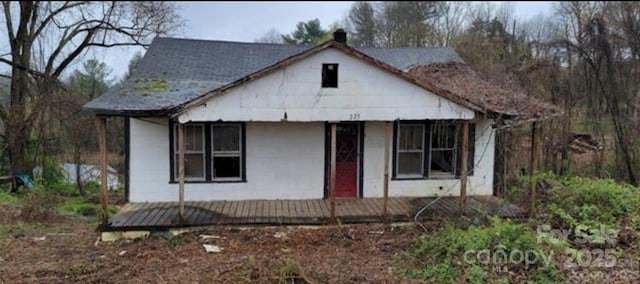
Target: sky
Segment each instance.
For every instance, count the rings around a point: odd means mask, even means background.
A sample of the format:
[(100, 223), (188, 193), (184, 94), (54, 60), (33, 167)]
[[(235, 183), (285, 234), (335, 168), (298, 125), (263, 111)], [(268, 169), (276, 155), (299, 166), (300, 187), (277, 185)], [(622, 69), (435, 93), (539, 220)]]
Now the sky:
[[(176, 32), (175, 37), (198, 39), (223, 40), (251, 42), (258, 38), (272, 28), (282, 33), (290, 33), (298, 22), (318, 18), (323, 26), (327, 27), (332, 23), (343, 19), (346, 15), (353, 2), (328, 2), (179, 2), (179, 13), (186, 21), (186, 25), (182, 30)], [(121, 47), (108, 49), (95, 49), (84, 55), (82, 59), (89, 59), (94, 58), (105, 62), (112, 70), (113, 78), (120, 77), (126, 72), (130, 58), (137, 52), (143, 52), (144, 49), (137, 47)], [(543, 13), (550, 13), (552, 6), (552, 2), (511, 2), (513, 7), (516, 18), (525, 19)], [(79, 66), (79, 62), (70, 67), (72, 68)]]

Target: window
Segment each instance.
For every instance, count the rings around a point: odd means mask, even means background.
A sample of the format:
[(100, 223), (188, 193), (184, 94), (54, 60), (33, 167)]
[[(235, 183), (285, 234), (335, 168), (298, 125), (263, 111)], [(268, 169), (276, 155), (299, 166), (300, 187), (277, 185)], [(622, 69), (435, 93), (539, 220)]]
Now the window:
[(399, 133), (397, 137), (398, 141), (397, 142), (398, 147), (397, 152), (397, 175), (407, 177), (423, 177), (424, 155), (424, 140), (425, 136), (424, 134), (425, 126), (422, 124), (401, 124), (399, 127)]
[[(185, 181), (190, 182), (241, 182), (246, 180), (245, 168), (244, 123), (195, 123), (185, 125)], [(172, 154), (171, 169), (171, 183), (179, 180), (178, 160), (179, 162), (177, 122), (172, 124), (170, 136)]]
[(438, 176), (453, 176), (455, 173), (456, 153), (457, 137), (458, 137), (456, 129), (457, 125), (453, 123), (440, 122), (431, 124), (430, 135), (431, 133), (430, 161), (429, 176), (435, 177)]
[(242, 139), (241, 134), (241, 124), (213, 124), (211, 132), (212, 136), (212, 178), (216, 180), (221, 180), (225, 179), (230, 180), (236, 180), (241, 179), (242, 163), (241, 143)]
[(323, 64), (322, 67), (322, 87), (325, 88), (337, 88), (338, 86), (338, 64)]
[[(185, 153), (184, 157), (185, 177), (186, 180), (205, 180), (205, 154), (204, 149), (205, 145), (204, 138), (204, 125), (193, 124), (191, 125), (186, 125), (184, 130), (185, 140)], [(178, 166), (179, 157), (177, 123), (174, 127), (174, 152), (174, 160), (175, 178), (178, 179), (179, 175), (179, 164)]]
[[(457, 167), (460, 162), (460, 147), (459, 140), (461, 136), (461, 130), (460, 123), (453, 121), (418, 121), (414, 122), (400, 122), (396, 124), (394, 147), (394, 179), (452, 178), (460, 175)], [(469, 151), (468, 164), (471, 176), (473, 168), (475, 125), (470, 123), (469, 132)]]

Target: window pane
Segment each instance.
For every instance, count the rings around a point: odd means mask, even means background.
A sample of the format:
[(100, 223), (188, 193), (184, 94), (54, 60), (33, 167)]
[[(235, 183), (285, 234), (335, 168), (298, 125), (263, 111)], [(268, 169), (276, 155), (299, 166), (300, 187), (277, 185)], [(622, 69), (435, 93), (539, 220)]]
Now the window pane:
[(437, 124), (432, 126), (432, 137), (431, 142), (432, 144), (432, 148), (454, 148), (455, 146), (456, 129), (455, 125), (451, 124)]
[(221, 126), (217, 125), (213, 127), (213, 151), (240, 151), (240, 126), (236, 125), (231, 125)]
[(444, 173), (453, 173), (454, 151), (452, 150), (447, 150), (443, 151), (432, 151), (431, 156), (431, 172), (435, 174), (439, 172)]
[(398, 163), (397, 174), (402, 175), (423, 175), (422, 168), (422, 153), (398, 153)]
[(400, 128), (399, 139), (399, 149), (404, 150), (421, 150), (423, 145), (423, 137), (424, 139), (423, 127), (420, 125), (400, 125), (399, 130)]
[(240, 167), (241, 169), (240, 161), (240, 157), (228, 157), (213, 157), (213, 174), (214, 178), (236, 177), (239, 178), (240, 176)]
[[(185, 178), (204, 178), (204, 159), (203, 154), (185, 154), (185, 160), (184, 164), (185, 168)], [(175, 155), (175, 172), (176, 180), (180, 179), (179, 178), (179, 155)]]
[[(203, 151), (203, 127), (199, 125), (198, 126), (194, 125), (190, 126), (188, 124), (185, 128), (185, 151)], [(177, 147), (178, 142), (175, 146)], [(177, 138), (177, 131), (176, 136)]]

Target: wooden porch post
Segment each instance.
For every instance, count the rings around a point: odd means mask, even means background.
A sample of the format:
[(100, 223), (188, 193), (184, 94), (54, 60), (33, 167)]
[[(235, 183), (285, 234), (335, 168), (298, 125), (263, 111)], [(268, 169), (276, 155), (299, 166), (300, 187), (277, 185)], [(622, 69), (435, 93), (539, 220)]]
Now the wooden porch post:
[(335, 212), (335, 207), (336, 173), (336, 144), (337, 146), (336, 140), (337, 124), (332, 122), (331, 127), (331, 131), (330, 166), (330, 181), (329, 185), (330, 205), (330, 216), (333, 223), (336, 219)]
[(101, 212), (101, 220), (103, 225), (106, 225), (108, 222), (108, 187), (108, 183), (107, 179), (108, 175), (107, 146), (106, 139), (106, 125), (107, 121), (106, 117), (98, 117), (96, 122), (97, 124), (98, 135), (99, 139), (98, 139), (100, 151), (100, 157), (101, 181), (100, 190)]
[(529, 212), (530, 216), (534, 216), (536, 212), (536, 207), (535, 209), (536, 201), (536, 184), (535, 175), (537, 174), (538, 168), (539, 154), (538, 156), (539, 148), (539, 126), (537, 122), (532, 122), (531, 139), (531, 148), (530, 171), (529, 198)]
[(179, 180), (179, 211), (180, 221), (183, 222), (184, 220), (184, 189), (185, 181), (184, 158), (185, 147), (184, 130), (184, 124), (178, 124), (178, 140), (179, 162), (178, 166)]
[(460, 211), (462, 216), (465, 212), (467, 204), (467, 189), (468, 165), (468, 160), (469, 138), (469, 122), (465, 120), (462, 124), (462, 135), (460, 161)]
[(388, 219), (388, 201), (389, 179), (389, 161), (390, 143), (391, 135), (390, 137), (391, 122), (385, 122), (385, 131), (384, 140), (385, 138), (384, 147), (384, 157), (383, 161), (384, 169), (383, 195), (384, 196), (383, 207), (384, 210), (383, 215), (385, 219)]

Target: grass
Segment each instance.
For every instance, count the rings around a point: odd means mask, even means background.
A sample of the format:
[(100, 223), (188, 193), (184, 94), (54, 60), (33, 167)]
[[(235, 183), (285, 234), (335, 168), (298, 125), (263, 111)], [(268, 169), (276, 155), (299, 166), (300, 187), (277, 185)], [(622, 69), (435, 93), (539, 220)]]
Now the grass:
[[(101, 205), (88, 201), (83, 198), (79, 197), (65, 201), (58, 206), (58, 211), (64, 214), (68, 214), (73, 215), (87, 217), (96, 217), (100, 215), (101, 209)], [(118, 208), (117, 206), (110, 204), (108, 207), (108, 214), (112, 216), (117, 212)]]
[(19, 204), (20, 200), (20, 198), (15, 194), (2, 190), (0, 190), (0, 203), (7, 204), (12, 204), (16, 205)]

